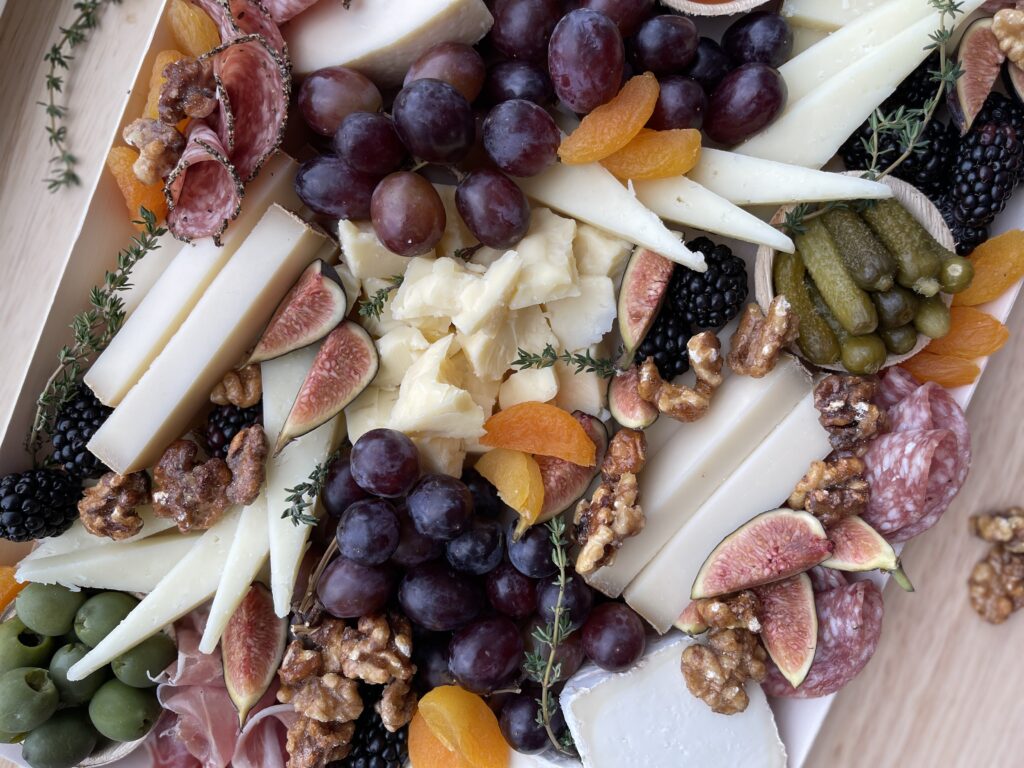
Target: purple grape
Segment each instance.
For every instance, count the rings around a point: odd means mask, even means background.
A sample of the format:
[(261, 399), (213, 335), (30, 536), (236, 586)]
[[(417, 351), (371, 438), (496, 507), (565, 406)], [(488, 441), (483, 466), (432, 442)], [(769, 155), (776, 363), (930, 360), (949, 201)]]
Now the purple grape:
[(387, 176), (376, 186), (371, 199), (370, 216), (376, 235), (388, 249), (400, 255), (410, 257), (421, 255), (431, 251), (443, 235), (446, 223), (446, 213), (439, 195), (429, 181), (417, 173), (409, 171), (398, 171)]
[(557, 571), (557, 567), (552, 559), (552, 546), (550, 530), (544, 525), (536, 525), (529, 528), (518, 541), (514, 540), (512, 534), (515, 528), (514, 524), (509, 527), (507, 536), (509, 560), (515, 568), (523, 574), (535, 579), (542, 579), (554, 575)]
[(554, 96), (551, 82), (547, 72), (542, 66), (522, 61), (505, 61), (495, 65), (488, 70), (484, 90), (484, 98), (488, 103), (496, 104), (513, 99), (524, 99), (543, 106), (550, 103)]
[(296, 194), (305, 204), (318, 213), (338, 219), (367, 219), (370, 215), (372, 194), (379, 180), (379, 176), (358, 171), (339, 158), (330, 156), (319, 156), (306, 161), (299, 170), (294, 181)]
[(476, 618), (483, 611), (485, 600), (481, 587), (474, 578), (454, 571), (446, 563), (436, 562), (422, 565), (409, 571), (402, 580), (399, 590), (399, 601), (404, 612), (412, 621), (424, 628), (435, 631), (449, 631), (459, 628)]
[(518, 627), (507, 617), (494, 617), (475, 622), (456, 632), (450, 644), (449, 667), (457, 683), (465, 689), (478, 694), (487, 694), (513, 681), (518, 675), (523, 656), (524, 646)]
[(339, 518), (351, 504), (368, 497), (368, 493), (357, 484), (352, 476), (350, 457), (342, 457), (333, 462), (328, 470), (321, 496), (321, 500), (325, 509), (332, 518)]
[(455, 163), (466, 157), (476, 138), (474, 115), (469, 103), (452, 85), (435, 79), (426, 78), (413, 81), (400, 91), (393, 104), (392, 112), (399, 136), (413, 155), (428, 162)]
[(392, 120), (388, 115), (381, 113), (356, 112), (347, 116), (342, 122), (334, 137), (333, 146), (338, 155), (352, 167), (362, 172), (382, 176), (396, 170), (406, 158), (408, 152), (399, 137)]
[(378, 612), (385, 607), (391, 595), (395, 582), (395, 572), (388, 566), (364, 566), (340, 557), (330, 563), (320, 577), (317, 586), (317, 594), (326, 611), (336, 618), (356, 618)]
[(483, 144), (489, 156), (502, 171), (513, 176), (526, 177), (536, 175), (557, 161), (557, 152), (561, 139), (560, 131), (552, 118), (542, 107), (524, 99), (514, 99), (500, 103), (491, 110), (483, 124), (482, 133)]
[(707, 107), (707, 97), (700, 85), (693, 79), (681, 76), (670, 76), (660, 79), (660, 90), (654, 111), (646, 126), (655, 130), (682, 129), (701, 129)]
[(603, 13), (616, 23), (623, 37), (630, 37), (636, 32), (640, 25), (654, 10), (654, 0), (582, 0), (579, 6)]
[(364, 566), (383, 565), (392, 555), (398, 546), (400, 533), (398, 519), (393, 508), (388, 502), (381, 499), (365, 499), (352, 504), (341, 517), (336, 534), (340, 556)]
[(356, 111), (373, 112), (379, 111), (382, 106), (382, 96), (371, 80), (354, 70), (343, 67), (330, 67), (312, 72), (303, 82), (299, 90), (297, 100), (299, 109), (308, 125), (315, 131), (325, 136), (332, 136), (346, 116)]
[(486, 581), (486, 589), (489, 601), (495, 610), (514, 619), (524, 619), (535, 613), (537, 608), (537, 582), (517, 570), (511, 563), (503, 562), (488, 574)]
[[(594, 600), (594, 592), (578, 574), (572, 574), (567, 576), (565, 589), (561, 605), (562, 616), (568, 616), (571, 631), (579, 628), (587, 619), (591, 611)], [(558, 584), (548, 581), (541, 584), (538, 589), (538, 613), (542, 620), (549, 623), (554, 622), (554, 615), (559, 593)]]
[(398, 546), (392, 556), (391, 561), (404, 568), (411, 568), (438, 559), (444, 555), (444, 544), (421, 534), (417, 529), (405, 509), (398, 511), (400, 533)]
[(446, 475), (435, 474), (425, 476), (411, 491), (407, 499), (407, 504), (410, 516), (418, 531), (424, 535), (439, 541), (449, 541), (455, 538), (468, 528), (473, 514), (472, 497), (467, 487), (459, 480)]
[(447, 560), (457, 570), (477, 575), (482, 575), (492, 571), (500, 564), (504, 553), (502, 526), (497, 520), (473, 520), (468, 529), (447, 543)]
[[(559, 665), (559, 674), (556, 681), (565, 680), (572, 676), (582, 665), (585, 659), (585, 654), (582, 640), (579, 632), (573, 632), (567, 636), (561, 637), (555, 655), (555, 663)], [(546, 660), (550, 655), (550, 645), (538, 638), (539, 630), (546, 631), (547, 623), (539, 618), (536, 618), (526, 624), (523, 630), (524, 645), (526, 652), (537, 655)]]
[(457, 210), (467, 227), (480, 242), (492, 248), (507, 249), (519, 242), (529, 229), (530, 211), (527, 199), (516, 183), (500, 172), (489, 168), (479, 168), (466, 176), (457, 186), (455, 198)]
[(793, 33), (788, 23), (780, 14), (763, 11), (754, 11), (735, 21), (722, 36), (722, 49), (738, 64), (761, 63), (777, 68), (789, 59), (793, 48)]
[(691, 62), (696, 54), (699, 38), (696, 26), (691, 19), (682, 16), (663, 14), (649, 19), (642, 24), (634, 39), (633, 44), (638, 63), (643, 70), (651, 71), (656, 75), (679, 74)]
[(778, 71), (765, 64), (745, 64), (728, 74), (711, 96), (703, 128), (708, 136), (718, 143), (728, 146), (735, 145), (753, 136), (774, 121), (785, 105), (787, 92), (785, 82)]
[(449, 650), (450, 638), (447, 634), (421, 633), (414, 637), (412, 659), (417, 668), (414, 680), (414, 684), (422, 695), (437, 687), (454, 684), (454, 679), (449, 669)]
[(604, 14), (588, 9), (579, 9), (566, 14), (558, 23), (551, 37), (548, 52), (548, 65), (555, 93), (569, 108), (578, 113), (587, 113), (614, 97), (621, 87), (624, 64), (624, 47), (618, 27)]
[(535, 62), (543, 62), (547, 53), (549, 39), (562, 13), (557, 0), (498, 0), (493, 11), (494, 22), (490, 32), (490, 39), (496, 49), (511, 58)]
[(734, 68), (734, 64), (718, 43), (708, 37), (701, 37), (695, 55), (683, 74), (697, 81), (708, 95), (712, 93), (724, 77)]
[(501, 500), (495, 487), (474, 469), (470, 468), (463, 471), (462, 482), (467, 486), (472, 496), (475, 515), (489, 517), (498, 517), (505, 509), (505, 505)]
[(618, 672), (627, 669), (637, 662), (643, 654), (646, 641), (644, 624), (637, 614), (625, 604), (610, 602), (595, 607), (580, 632), (586, 655), (600, 667), (609, 671)]
[(351, 474), (356, 483), (368, 493), (385, 497), (397, 497), (406, 495), (419, 477), (419, 455), (415, 444), (404, 434), (395, 430), (380, 428), (366, 432), (356, 442), (351, 451)]
[[(502, 734), (510, 746), (519, 753), (528, 754), (539, 754), (551, 746), (546, 729), (538, 721), (540, 690), (529, 689), (513, 695), (505, 702), (502, 708), (499, 723)], [(551, 719), (551, 724), (557, 736), (565, 727), (565, 721), (560, 709), (556, 709)], [(552, 696), (550, 704), (557, 708), (557, 698)]]
[(442, 42), (427, 49), (410, 67), (402, 84), (406, 86), (418, 79), (431, 78), (451, 84), (468, 102), (473, 102), (481, 91), (486, 73), (483, 58), (472, 46), (456, 42)]

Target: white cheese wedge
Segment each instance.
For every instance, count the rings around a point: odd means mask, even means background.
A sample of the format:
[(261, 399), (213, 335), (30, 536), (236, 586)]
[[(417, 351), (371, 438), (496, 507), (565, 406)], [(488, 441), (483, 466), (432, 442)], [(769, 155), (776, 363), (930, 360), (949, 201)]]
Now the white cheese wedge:
[(771, 374), (761, 379), (728, 374), (714, 397), (707, 415), (691, 424), (680, 424), (669, 419), (660, 419), (650, 431), (648, 449), (649, 461), (640, 477), (640, 503), (646, 515), (646, 526), (638, 535), (625, 542), (612, 564), (594, 571), (587, 579), (592, 586), (610, 596), (617, 597), (714, 493), (797, 405), (810, 389), (810, 384), (796, 363), (786, 356)]
[(390, 299), (391, 316), (396, 320), (404, 321), (422, 317), (451, 318), (462, 309), (462, 298), (467, 289), (477, 285), (479, 278), (467, 269), (464, 263), (454, 258), (433, 258), (417, 257), (410, 260), (402, 283)]
[(570, 165), (559, 163), (530, 178), (518, 179), (518, 183), (527, 195), (542, 204), (601, 229), (625, 240), (651, 249), (671, 260), (703, 272), (706, 268), (702, 255), (690, 252), (679, 236), (668, 229), (655, 214), (638, 201), (635, 195), (599, 164)]
[(552, 367), (519, 370), (511, 374), (500, 386), (498, 400), (501, 409), (506, 409), (518, 404), (531, 401), (546, 402), (553, 400), (558, 392), (558, 379)]
[(560, 216), (545, 208), (539, 208), (532, 211), (529, 231), (515, 247), (522, 260), (522, 268), (515, 293), (508, 305), (513, 309), (520, 309), (579, 294), (577, 284), (578, 276), (573, 249), (573, 241), (576, 231), (576, 223), (573, 219)]
[(17, 575), (18, 581), (48, 584), (59, 584), (72, 589), (86, 588), (105, 589), (146, 593), (151, 592), (181, 558), (187, 554), (198, 539), (198, 534), (182, 534), (173, 532), (117, 546), (93, 547), (63, 554), (24, 561), (18, 566)]
[[(294, 192), (295, 161), (282, 153), (268, 161), (257, 179), (248, 186), (241, 212), (224, 234), (221, 247), (206, 238), (180, 248), (172, 262), (166, 266), (129, 318), (86, 373), (84, 380), (101, 402), (112, 407), (118, 405), (162, 351), (217, 276), (260, 221), (268, 206), (274, 203), (296, 210), (302, 205)], [(162, 252), (157, 251), (144, 259), (139, 267)]]
[(238, 529), (239, 514), (237, 510), (229, 513), (206, 532), (200, 535), (191, 548), (144, 599), (103, 640), (67, 671), (69, 680), (81, 680), (183, 616), (210, 598), (215, 592), (222, 576), (228, 551)]
[(458, 478), (461, 477), (464, 461), (466, 456), (465, 441), (453, 438), (441, 438), (437, 437), (425, 438), (412, 438), (419, 452), (421, 473), (443, 474)]
[(490, 381), (501, 379), (517, 355), (516, 337), (513, 325), (516, 321), (514, 316), (508, 324), (500, 327), (493, 332), (480, 332), (471, 335), (457, 334), (457, 341), (474, 375), (481, 380)]
[(419, 329), (411, 326), (398, 326), (380, 337), (376, 342), (380, 364), (378, 373), (374, 380), (374, 386), (381, 388), (397, 388), (408, 370), (430, 344)]
[(375, 386), (370, 386), (353, 401), (344, 411), (349, 442), (353, 444), (364, 434), (373, 429), (389, 427), (391, 412), (398, 397), (398, 389), (382, 389)]
[(729, 716), (718, 715), (688, 691), (679, 666), (683, 649), (697, 641), (675, 633), (650, 643), (642, 660), (631, 670), (621, 673), (607, 672), (589, 664), (568, 681), (560, 696), (561, 707), (585, 768), (621, 768), (632, 765), (648, 768), (674, 768), (678, 766), (733, 766), (747, 768), (786, 768), (787, 756), (766, 697), (756, 682), (745, 686), (750, 700), (745, 712)]
[(339, 65), (349, 66), (367, 75), (381, 86), (400, 85), (409, 67), (427, 48), (442, 42), (476, 43), (487, 33), (494, 21), (483, 0), (417, 0), (411, 3), (400, 0), (353, 0), (349, 4), (318, 2), (285, 26), (284, 31), (297, 75), (305, 75), (320, 68)]
[(246, 354), (276, 307), (324, 242), (326, 237), (283, 208), (275, 204), (269, 208), (251, 234), (214, 281), (154, 363), (88, 443), (88, 449), (113, 470), (123, 475), (153, 465), (167, 445), (184, 433), (216, 383)]
[(703, 149), (697, 166), (689, 172), (689, 178), (707, 189), (737, 205), (742, 206), (857, 199), (884, 199), (892, 196), (891, 188), (884, 184), (862, 178), (808, 168), (715, 149)]
[(588, 224), (578, 224), (573, 244), (573, 249), (579, 274), (610, 277), (616, 285), (621, 278), (632, 251), (632, 244), (621, 238), (614, 237), (595, 227)]
[(41, 540), (33, 551), (23, 558), (21, 563), (44, 557), (63, 554), (96, 547), (117, 546), (146, 539), (174, 527), (175, 523), (172, 519), (156, 517), (151, 506), (148, 504), (136, 509), (142, 522), (142, 527), (138, 533), (130, 538), (115, 540), (90, 533), (80, 521), (76, 521), (69, 530), (59, 536)]
[(553, 332), (564, 349), (572, 350), (583, 349), (599, 342), (612, 327), (617, 313), (615, 289), (610, 276), (580, 276), (578, 283), (579, 295), (545, 303), (545, 313)]
[(664, 219), (682, 225), (760, 245), (765, 245), (789, 253), (794, 251), (795, 247), (790, 239), (779, 230), (687, 177), (677, 177), (637, 182), (634, 186), (637, 197), (642, 203)]
[[(404, 274), (410, 262), (409, 258), (401, 256), (387, 249), (378, 238), (369, 222), (356, 222), (344, 219), (339, 221), (338, 232), (342, 253), (342, 261), (356, 278), (363, 280), (370, 278), (378, 278), (382, 279)], [(433, 252), (425, 256), (432, 259)]]
[(440, 256), (458, 257), (456, 252), (479, 245), (478, 241), (466, 225), (458, 211), (455, 201), (455, 186), (434, 184), (445, 208), (446, 218), (445, 228), (441, 238), (435, 247), (435, 252)]
[(849, 23), (881, 5), (889, 3), (891, 0), (784, 0), (780, 13), (794, 26), (819, 30), (827, 32), (833, 31)]
[(541, 353), (548, 344), (556, 348), (559, 342), (554, 334), (546, 317), (539, 307), (531, 307), (516, 313), (513, 323), (516, 343), (517, 347), (533, 353)]
[(723, 538), (759, 513), (778, 507), (790, 494), (811, 463), (827, 455), (831, 449), (825, 432), (820, 425), (812, 397), (809, 393), (796, 407), (725, 480), (706, 502), (689, 517), (655, 557), (624, 591), (626, 601), (660, 632), (667, 632), (689, 602), (692, 583), (705, 559)]
[(131, 272), (130, 283), (126, 290), (119, 293), (126, 315), (130, 316), (139, 305), (177, 255), (184, 248), (184, 243), (175, 239), (172, 234), (168, 233), (157, 238), (158, 248), (150, 252), (134, 266)]
[(469, 393), (475, 403), (480, 406), (484, 414), (485, 420), (493, 414), (501, 383), (501, 379), (487, 380), (474, 375), (467, 359), (465, 363), (468, 374), (463, 377), (462, 385)]
[[(555, 405), (569, 412), (577, 410), (600, 418), (604, 416), (608, 402), (607, 396), (609, 380), (602, 378), (593, 372), (582, 371), (577, 373), (575, 366), (571, 366), (559, 361), (553, 368), (558, 382), (558, 392), (555, 398)], [(593, 347), (590, 352), (595, 353)]]
[(472, 334), (481, 331), (493, 332), (498, 326), (506, 321), (510, 302), (517, 296), (525, 281), (532, 280), (531, 276), (544, 271), (527, 262), (521, 252), (510, 250), (488, 267), (483, 275), (464, 287), (460, 300), (460, 309), (451, 319), (453, 324), (461, 333)]
[(792, 56), (799, 55), (814, 45), (818, 44), (830, 34), (828, 31), (793, 25), (791, 27), (793, 34), (793, 47)]

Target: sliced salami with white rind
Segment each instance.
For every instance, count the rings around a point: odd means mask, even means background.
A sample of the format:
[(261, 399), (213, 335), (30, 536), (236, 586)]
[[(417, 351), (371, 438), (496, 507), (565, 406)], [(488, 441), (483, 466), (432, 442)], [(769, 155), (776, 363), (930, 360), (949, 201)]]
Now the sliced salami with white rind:
[(917, 389), (920, 385), (913, 376), (900, 367), (893, 367), (886, 370), (881, 377), (874, 399), (875, 404), (884, 409), (888, 410), (900, 402)]
[(826, 592), (837, 588), (846, 586), (848, 582), (843, 572), (828, 568), (819, 565), (814, 567), (807, 572), (811, 579), (813, 589), (815, 593)]
[(167, 220), (169, 229), (175, 237), (185, 241), (210, 236), (217, 240), (231, 221), (238, 215), (244, 190), (237, 171), (229, 159), (216, 131), (203, 120), (193, 120), (188, 127), (186, 147), (178, 164), (168, 177), (165, 188), (169, 209)]

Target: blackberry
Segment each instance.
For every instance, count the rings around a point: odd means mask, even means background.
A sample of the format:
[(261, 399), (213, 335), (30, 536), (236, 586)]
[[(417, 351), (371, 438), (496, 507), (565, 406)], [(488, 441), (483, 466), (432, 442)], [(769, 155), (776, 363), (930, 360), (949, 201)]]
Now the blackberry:
[(903, 80), (890, 97), (885, 100), (882, 105), (882, 111), (888, 113), (894, 111), (902, 106), (906, 109), (921, 109), (928, 100), (936, 95), (938, 84), (934, 77), (933, 73), (939, 69), (939, 57), (937, 52), (931, 55)]
[(51, 440), (54, 449), (51, 458), (52, 462), (61, 468), (70, 476), (81, 479), (97, 479), (107, 471), (107, 467), (86, 448), (87, 443), (112, 412), (111, 408), (105, 407), (85, 385), (80, 384), (75, 397), (61, 408), (57, 415)]
[(208, 416), (205, 431), (206, 444), (211, 457), (225, 458), (231, 441), (240, 431), (246, 427), (262, 422), (262, 403), (243, 409), (233, 405), (220, 405), (213, 408)]
[[(913, 153), (896, 168), (892, 175), (913, 185), (927, 194), (942, 194), (947, 188), (957, 148), (958, 136), (954, 127), (933, 118), (926, 126), (920, 138), (921, 149)], [(851, 170), (866, 169), (872, 160), (863, 141), (870, 140), (871, 132), (869, 123), (865, 122), (840, 148), (840, 154), (846, 167)], [(903, 150), (897, 137), (888, 132), (879, 137), (879, 166), (886, 167), (900, 157)]]
[(994, 90), (987, 98), (982, 108), (975, 119), (974, 125), (979, 126), (990, 124), (1001, 125), (1009, 125), (1015, 129), (1018, 137), (1024, 137), (1024, 107), (1019, 102)]
[(724, 245), (717, 245), (705, 237), (699, 237), (689, 242), (687, 247), (704, 255), (708, 271), (701, 273), (682, 267), (676, 267), (669, 286), (667, 303), (671, 304), (679, 314), (688, 328), (694, 332), (710, 329), (716, 330), (722, 327), (738, 314), (746, 300), (748, 291), (746, 267), (744, 261)]
[(961, 141), (954, 166), (952, 186), (950, 190), (951, 216), (957, 224), (970, 229), (985, 228), (1004, 208), (1019, 180), (1024, 162), (1024, 150), (1013, 127), (1009, 125), (984, 124), (972, 129)]
[(49, 469), (38, 469), (19, 473), (13, 473), (0, 478), (0, 538), (16, 542), (20, 542), (56, 536), (66, 531), (78, 517), (77, 503), (80, 497), (80, 480), (65, 473)]
[(685, 372), (689, 367), (687, 344), (693, 334), (680, 313), (668, 299), (662, 306), (653, 325), (638, 349), (635, 358), (640, 363), (652, 356), (663, 379), (670, 381)]
[(375, 696), (371, 694), (369, 698), (364, 697), (364, 709), (356, 724), (350, 753), (344, 760), (334, 764), (341, 768), (401, 768), (405, 765), (408, 754), (407, 741), (407, 726), (393, 733), (386, 729), (372, 702), (373, 698), (379, 698), (379, 694)]
[(940, 199), (933, 200), (943, 217), (953, 236), (956, 246), (956, 254), (963, 256), (970, 254), (975, 248), (988, 239), (988, 227), (968, 227), (957, 222), (953, 215), (953, 205), (948, 195)]

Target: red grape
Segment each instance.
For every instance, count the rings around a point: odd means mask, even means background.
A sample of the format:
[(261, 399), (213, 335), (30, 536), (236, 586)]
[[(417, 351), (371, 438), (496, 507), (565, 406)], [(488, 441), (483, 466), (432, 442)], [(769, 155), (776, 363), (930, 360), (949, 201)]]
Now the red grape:
[(615, 672), (623, 671), (638, 661), (644, 652), (646, 640), (643, 622), (634, 611), (624, 604), (611, 602), (600, 605), (595, 608), (581, 630), (583, 647), (588, 657), (601, 668)]
[(474, 468), (463, 470), (462, 481), (471, 492), (475, 514), (488, 517), (498, 517), (506, 508), (499, 496), (496, 488), (479, 474)]
[(392, 562), (404, 568), (411, 568), (440, 558), (444, 553), (444, 544), (421, 534), (416, 528), (405, 508), (397, 510), (400, 532), (398, 545), (392, 556)]
[[(529, 689), (514, 695), (506, 701), (501, 711), (499, 722), (502, 734), (510, 746), (519, 753), (528, 754), (539, 754), (551, 746), (546, 729), (538, 721), (540, 691)], [(557, 736), (565, 727), (564, 717), (557, 707), (557, 699), (552, 697), (551, 705), (556, 707), (551, 723)]]
[(294, 181), (296, 194), (305, 204), (318, 213), (339, 219), (365, 219), (370, 216), (372, 195), (380, 176), (364, 173), (353, 168), (340, 158), (329, 156), (319, 156), (306, 161), (300, 168)]
[(500, 564), (504, 551), (502, 526), (497, 520), (473, 520), (468, 529), (447, 543), (447, 560), (457, 570), (477, 575), (482, 575), (492, 571)]
[(517, 542), (512, 536), (515, 526), (511, 525), (506, 538), (509, 558), (513, 566), (524, 575), (537, 579), (546, 578), (553, 575), (557, 572), (557, 567), (552, 559), (552, 549), (551, 534), (546, 526), (538, 525), (530, 527)]
[(547, 54), (549, 40), (555, 26), (562, 14), (557, 0), (499, 0), (493, 11), (494, 21), (489, 38), (497, 50), (512, 58), (535, 62), (542, 62)]
[(382, 176), (396, 170), (407, 156), (407, 151), (400, 138), (390, 117), (382, 113), (356, 112), (347, 116), (342, 122), (334, 137), (333, 144), (337, 154), (352, 167), (363, 172)]
[(699, 84), (691, 78), (680, 76), (670, 76), (660, 79), (660, 89), (654, 112), (648, 121), (647, 127), (657, 130), (701, 128), (707, 107), (707, 96)]
[(365, 75), (345, 67), (330, 67), (312, 72), (303, 82), (299, 90), (297, 100), (299, 109), (308, 125), (315, 131), (326, 136), (332, 136), (346, 116), (356, 111), (375, 112), (382, 108), (382, 97), (376, 86)]
[(425, 178), (414, 172), (400, 171), (391, 174), (383, 179), (373, 192), (370, 213), (375, 233), (387, 248), (397, 254), (409, 257), (421, 255), (433, 249), (443, 234), (446, 222), (446, 215), (443, 203), (433, 186)]
[(399, 522), (393, 508), (388, 502), (381, 499), (364, 499), (353, 504), (347, 509), (340, 519), (336, 533), (339, 555), (360, 565), (368, 566), (379, 565), (387, 561), (395, 551), (399, 542)]
[(756, 63), (743, 65), (726, 76), (711, 96), (703, 130), (715, 141), (728, 146), (737, 144), (751, 137), (775, 120), (782, 110), (786, 101), (786, 83), (778, 71), (766, 65)]
[(486, 589), (489, 600), (494, 609), (514, 619), (523, 619), (535, 613), (537, 605), (537, 584), (535, 580), (521, 573), (510, 563), (503, 562), (489, 573), (486, 582)]
[(333, 462), (328, 470), (321, 496), (321, 500), (325, 509), (329, 515), (336, 518), (340, 517), (351, 504), (362, 499), (367, 498), (368, 494), (356, 483), (352, 476), (350, 458), (342, 457)]
[(473, 513), (472, 498), (468, 488), (459, 480), (446, 475), (426, 475), (412, 490), (407, 499), (409, 513), (418, 531), (431, 538), (442, 541), (449, 541), (455, 538), (468, 528)]
[(741, 17), (727, 29), (722, 38), (722, 48), (738, 64), (753, 63), (760, 63), (775, 67), (779, 67), (789, 59), (793, 48), (793, 33), (788, 23), (780, 14), (763, 11), (756, 11)]
[[(556, 651), (554, 655), (556, 664), (560, 667), (556, 681), (565, 680), (574, 675), (583, 663), (585, 656), (582, 640), (579, 632), (573, 632), (567, 636), (561, 637)], [(550, 645), (538, 638), (538, 630), (544, 630), (548, 623), (536, 617), (524, 627), (523, 632), (524, 644), (526, 651), (546, 659), (550, 656)]]
[(485, 245), (500, 249), (509, 248), (519, 242), (529, 229), (530, 209), (525, 195), (514, 181), (497, 171), (489, 168), (480, 168), (466, 176), (458, 185), (455, 198), (458, 211), (469, 230)]
[(654, 11), (654, 0), (582, 0), (581, 7), (588, 8), (603, 13), (616, 23), (623, 37), (628, 37), (634, 34), (642, 22)]
[(621, 87), (624, 64), (624, 47), (618, 27), (604, 14), (588, 9), (579, 9), (566, 14), (558, 23), (551, 37), (548, 52), (548, 66), (556, 94), (569, 108), (578, 113), (587, 113), (614, 97)]
[[(566, 584), (561, 604), (561, 616), (568, 617), (570, 629), (574, 630), (581, 626), (589, 616), (594, 600), (594, 594), (592, 590), (580, 576), (576, 574), (567, 576)], [(560, 589), (556, 583), (548, 582), (541, 584), (538, 590), (538, 612), (542, 620), (549, 623), (553, 622)]]
[(326, 611), (336, 618), (355, 618), (379, 612), (388, 603), (395, 581), (394, 571), (388, 566), (364, 566), (340, 557), (330, 563), (321, 575), (317, 585), (317, 594)]
[(469, 576), (456, 572), (445, 563), (435, 562), (425, 564), (409, 571), (402, 580), (399, 590), (399, 601), (404, 612), (416, 624), (433, 631), (449, 631), (459, 628), (476, 618), (484, 608), (484, 597), (478, 581)]
[(449, 648), (450, 638), (447, 634), (424, 633), (417, 633), (414, 638), (412, 659), (417, 668), (413, 683), (422, 695), (436, 687), (455, 684), (449, 668)]
[(465, 689), (478, 694), (487, 694), (513, 681), (517, 677), (522, 661), (524, 648), (518, 627), (507, 617), (495, 617), (477, 621), (456, 632), (452, 639), (450, 647), (449, 667), (457, 683)]
[(430, 47), (411, 65), (404, 79), (405, 86), (418, 79), (431, 78), (451, 84), (468, 102), (474, 101), (481, 91), (486, 73), (483, 59), (474, 48), (463, 43), (451, 42), (443, 42)]
[(533, 102), (521, 99), (514, 99), (500, 103), (491, 110), (483, 124), (483, 144), (490, 157), (501, 170), (513, 176), (526, 177), (535, 175), (556, 162), (561, 135), (553, 119), (544, 109)]
[(413, 155), (428, 162), (453, 163), (462, 160), (473, 146), (476, 136), (474, 116), (470, 104), (452, 85), (435, 79), (426, 78), (413, 81), (402, 89), (395, 99), (392, 112), (399, 136)]
[(553, 100), (552, 84), (546, 70), (540, 65), (519, 61), (504, 61), (492, 66), (488, 71), (483, 94), (488, 103), (497, 104), (510, 99), (524, 99), (544, 106)]
[(687, 17), (665, 14), (648, 19), (642, 24), (633, 42), (638, 62), (642, 69), (650, 71), (657, 75), (679, 74), (692, 60), (696, 53), (699, 41), (698, 31), (693, 21)]
[(419, 477), (419, 455), (415, 444), (404, 434), (395, 430), (380, 428), (366, 432), (355, 443), (351, 452), (351, 470), (353, 478), (360, 487), (372, 494), (387, 497), (398, 497), (406, 494)]
[(695, 55), (683, 73), (697, 81), (708, 95), (712, 93), (721, 81), (734, 67), (733, 63), (718, 43), (708, 37), (701, 37)]

